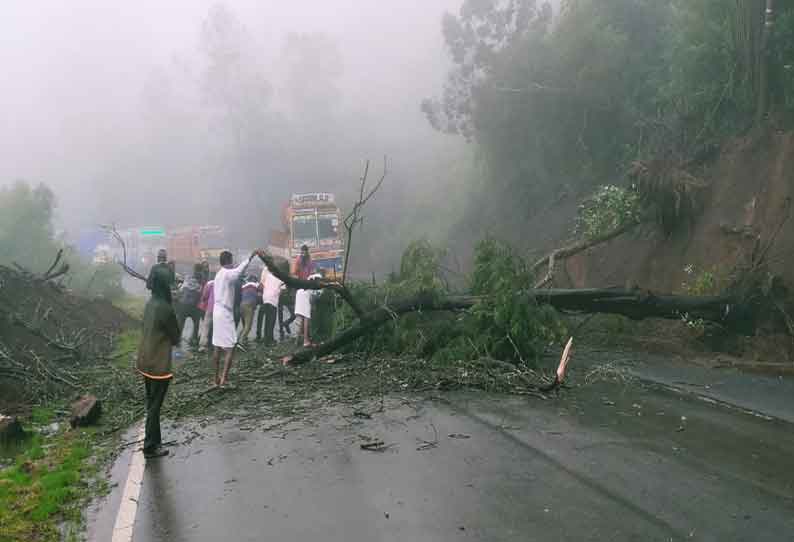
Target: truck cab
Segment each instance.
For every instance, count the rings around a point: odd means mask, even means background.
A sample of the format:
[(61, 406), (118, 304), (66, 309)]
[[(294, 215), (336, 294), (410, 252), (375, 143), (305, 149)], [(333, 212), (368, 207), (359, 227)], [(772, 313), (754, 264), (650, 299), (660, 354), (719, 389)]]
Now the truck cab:
[(341, 233), (341, 212), (336, 204), (334, 194), (319, 192), (292, 195), (282, 214), (283, 230), (272, 232), (269, 250), (273, 255), (280, 256), (292, 261), (298, 256), (303, 245), (308, 246), (315, 266), (329, 277), (334, 277), (342, 273), (343, 259), (343, 243)]

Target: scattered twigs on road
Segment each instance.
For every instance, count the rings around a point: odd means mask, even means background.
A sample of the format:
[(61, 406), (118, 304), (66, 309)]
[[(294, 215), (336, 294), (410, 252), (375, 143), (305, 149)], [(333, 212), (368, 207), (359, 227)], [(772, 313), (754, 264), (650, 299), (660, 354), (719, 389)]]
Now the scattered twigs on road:
[(365, 451), (382, 452), (388, 449), (394, 445), (386, 445), (382, 440), (378, 440), (374, 441), (360, 444), (360, 448)]
[(416, 451), (424, 451), (433, 448), (437, 447), (439, 440), (438, 431), (436, 427), (433, 423), (430, 423), (430, 427), (432, 428), (434, 435), (433, 440), (430, 441), (422, 439), (417, 439), (419, 445), (417, 446)]

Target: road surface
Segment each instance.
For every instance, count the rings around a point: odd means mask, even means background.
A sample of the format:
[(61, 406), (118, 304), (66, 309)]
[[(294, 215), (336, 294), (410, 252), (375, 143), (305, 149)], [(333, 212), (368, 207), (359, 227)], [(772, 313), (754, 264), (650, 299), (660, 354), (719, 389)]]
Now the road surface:
[[(389, 397), (379, 413), (379, 403), (356, 406), (372, 416), (354, 415), (354, 407), (335, 406), (306, 420), (281, 425), (279, 420), (224, 422), (201, 420), (165, 429), (165, 439), (177, 441), (170, 458), (145, 465), (131, 538), (136, 542), (222, 541), (499, 541), (777, 541), (794, 539), (794, 434), (790, 425), (637, 382), (602, 382), (570, 390), (551, 400), (446, 393), (437, 400)], [(131, 452), (122, 455), (113, 471), (119, 488), (90, 516), (90, 540), (112, 540)], [(364, 451), (360, 445), (375, 440), (385, 443), (382, 451)]]

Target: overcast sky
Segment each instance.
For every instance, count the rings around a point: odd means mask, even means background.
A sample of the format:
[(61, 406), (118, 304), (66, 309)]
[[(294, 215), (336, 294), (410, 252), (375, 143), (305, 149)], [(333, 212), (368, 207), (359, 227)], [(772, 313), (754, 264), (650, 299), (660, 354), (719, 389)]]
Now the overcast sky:
[[(199, 28), (213, 2), (208, 0), (138, 0), (131, 2), (104, 0), (3, 0), (0, 4), (0, 65), (3, 73), (0, 103), (0, 184), (21, 178), (49, 183), (60, 200), (62, 213), (81, 213), (93, 201), (88, 193), (91, 179), (106, 169), (105, 161), (117, 159), (135, 139), (126, 137), (141, 114), (142, 86), (155, 68), (167, 65), (176, 57), (197, 56)], [(346, 66), (341, 85), (346, 106), (376, 115), (381, 133), (399, 129), (407, 138), (435, 138), (418, 108), (421, 99), (441, 91), (447, 59), (440, 30), (441, 16), (445, 10), (457, 10), (461, 0), (228, 0), (224, 2), (246, 26), (265, 58), (276, 57), (288, 32), (324, 32), (337, 40)]]

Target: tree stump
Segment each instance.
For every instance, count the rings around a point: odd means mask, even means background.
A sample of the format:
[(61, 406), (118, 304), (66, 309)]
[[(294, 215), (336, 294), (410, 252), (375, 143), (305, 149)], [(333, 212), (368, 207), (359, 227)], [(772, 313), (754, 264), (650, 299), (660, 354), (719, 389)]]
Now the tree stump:
[(16, 417), (12, 417), (0, 415), (0, 444), (7, 444), (21, 440), (25, 437), (25, 433), (21, 424)]
[(86, 395), (74, 402), (71, 407), (71, 413), (70, 424), (72, 428), (79, 426), (86, 426), (95, 424), (98, 420), (101, 414), (101, 403), (94, 395)]

